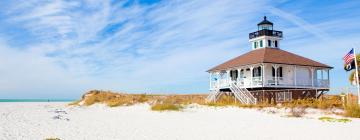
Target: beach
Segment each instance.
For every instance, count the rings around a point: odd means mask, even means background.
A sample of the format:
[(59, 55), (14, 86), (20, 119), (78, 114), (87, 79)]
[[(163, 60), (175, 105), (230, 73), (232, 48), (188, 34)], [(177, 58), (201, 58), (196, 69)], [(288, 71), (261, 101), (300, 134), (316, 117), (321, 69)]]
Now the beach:
[(249, 109), (234, 107), (212, 107), (196, 105), (188, 105), (183, 111), (171, 111), (159, 112), (150, 110), (150, 105), (146, 104), (138, 104), (130, 106), (109, 107), (102, 104), (97, 104), (90, 106), (67, 106), (68, 103), (60, 102), (8, 102), (4, 103), (0, 103), (0, 140), (17, 139), (22, 139), (36, 140), (50, 138), (58, 138), (62, 140), (80, 139), (95, 140), (103, 139), (106, 140), (113, 140), (117, 139), (126, 140), (140, 139), (153, 140), (166, 140), (171, 139), (186, 140), (190, 139), (199, 140), (217, 140), (221, 139), (228, 140), (248, 139), (255, 140), (261, 139), (272, 140), (292, 140), (315, 139), (344, 140), (359, 139), (358, 130), (360, 130), (360, 120), (351, 118), (351, 122), (344, 123), (340, 122), (324, 122), (317, 119), (319, 114), (299, 118), (291, 117), (287, 117), (281, 114), (267, 110)]

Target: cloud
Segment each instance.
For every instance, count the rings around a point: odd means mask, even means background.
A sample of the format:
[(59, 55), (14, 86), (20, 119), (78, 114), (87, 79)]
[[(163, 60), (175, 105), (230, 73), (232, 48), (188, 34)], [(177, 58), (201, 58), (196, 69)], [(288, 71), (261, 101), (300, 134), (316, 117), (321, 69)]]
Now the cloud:
[[(334, 32), (329, 32), (332, 27), (336, 27), (340, 24), (347, 23), (350, 19), (335, 19), (330, 22), (321, 22), (312, 24), (304, 20), (302, 11), (298, 10), (296, 14), (277, 7), (268, 1), (251, 1), (223, 0), (210, 2), (206, 0), (186, 1), (161, 1), (153, 3), (147, 3), (123, 1), (97, 0), (72, 1), (60, 0), (48, 1), (29, 0), (25, 1), (0, 2), (1, 8), (0, 16), (1, 20), (0, 35), (2, 42), (0, 46), (0, 65), (5, 66), (0, 68), (0, 97), (42, 97), (46, 98), (63, 97), (76, 98), (89, 89), (100, 89), (131, 92), (172, 93), (208, 92), (208, 75), (205, 71), (214, 66), (250, 50), (248, 42), (248, 33), (254, 31), (264, 12), (271, 13), (270, 18), (279, 16), (281, 20), (274, 24), (291, 23), (292, 26), (284, 25), (283, 31), (290, 37), (283, 41), (283, 48), (302, 53), (311, 58), (317, 58), (310, 49), (323, 50), (327, 47), (314, 47), (326, 42), (332, 44), (329, 39), (333, 38)], [(338, 57), (328, 56), (320, 59), (330, 63)], [(316, 42), (317, 39), (307, 37), (308, 33), (323, 40)], [(342, 48), (338, 47), (336, 51), (341, 52)], [(332, 51), (331, 54), (340, 55)], [(325, 25), (327, 28), (318, 28)], [(358, 25), (347, 24), (353, 26)]]
[[(0, 62), (8, 67), (2, 72), (12, 72), (5, 77), (12, 80), (0, 80), (5, 85), (0, 90), (4, 93), (24, 94), (25, 91), (33, 91), (32, 94), (42, 96), (53, 90), (58, 90), (69, 97), (73, 94), (77, 97), (82, 91), (94, 88), (134, 92), (163, 92), (167, 93), (180, 92), (206, 92), (208, 87), (208, 75), (205, 71), (214, 65), (230, 58), (245, 50), (247, 30), (244, 25), (249, 24), (253, 18), (257, 16), (256, 9), (267, 3), (263, 2), (253, 3), (249, 1), (242, 2), (231, 0), (218, 1), (210, 3), (204, 0), (194, 1), (165, 1), (154, 4), (149, 4), (134, 3), (129, 5), (125, 2), (97, 1), (57, 1), (26, 1), (19, 5), (11, 4), (7, 9), (5, 20), (8, 24), (12, 24), (28, 32), (33, 39), (23, 41), (28, 45), (17, 50), (7, 43), (20, 39), (1, 36), (6, 42), (1, 46), (3, 57), (13, 59)], [(15, 67), (14, 63), (22, 65), (17, 65), (20, 69), (12, 71)], [(243, 41), (238, 40), (243, 35)], [(24, 60), (32, 60), (31, 63)], [(219, 55), (228, 53), (228, 55)]]
[(323, 31), (319, 28), (316, 27), (299, 17), (295, 15), (288, 12), (282, 10), (278, 8), (272, 7), (270, 10), (271, 13), (285, 19), (289, 21), (306, 31), (314, 35), (320, 39), (327, 40), (329, 39), (328, 35)]

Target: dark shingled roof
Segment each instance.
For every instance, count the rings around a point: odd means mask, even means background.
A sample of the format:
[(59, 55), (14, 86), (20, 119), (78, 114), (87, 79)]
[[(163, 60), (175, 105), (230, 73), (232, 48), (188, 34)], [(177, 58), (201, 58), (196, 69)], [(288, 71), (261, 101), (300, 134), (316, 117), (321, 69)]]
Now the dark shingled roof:
[(267, 24), (273, 25), (273, 23), (267, 20), (266, 16), (264, 16), (264, 20), (256, 25), (259, 25), (257, 26)]
[(213, 68), (207, 71), (224, 70), (230, 68), (246, 65), (262, 63), (268, 63), (283, 64), (292, 65), (309, 66), (318, 67), (331, 68), (333, 67), (318, 62), (298, 55), (279, 49), (275, 48), (263, 48), (254, 50), (230, 60)]

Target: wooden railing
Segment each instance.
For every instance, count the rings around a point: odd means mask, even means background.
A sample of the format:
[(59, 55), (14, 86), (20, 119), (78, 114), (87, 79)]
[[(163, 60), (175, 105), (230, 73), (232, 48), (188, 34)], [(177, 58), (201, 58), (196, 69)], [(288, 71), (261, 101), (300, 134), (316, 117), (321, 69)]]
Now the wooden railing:
[(251, 81), (251, 79), (239, 79), (235, 81), (230, 80), (226, 79), (220, 79), (217, 81), (212, 81), (211, 84), (211, 89), (216, 89), (229, 88), (231, 83), (234, 82), (237, 86), (242, 87), (262, 87), (264, 84), (264, 87), (302, 87), (306, 88), (310, 87), (319, 88), (329, 88), (329, 80), (325, 79), (324, 80), (320, 79), (316, 79), (315, 78), (313, 86), (311, 80), (302, 81), (297, 79), (296, 83), (293, 81), (287, 81), (283, 78), (281, 77), (268, 79), (265, 81), (260, 77), (253, 77)]
[(233, 82), (231, 82), (230, 87), (230, 89), (233, 93), (236, 99), (238, 99), (241, 103), (246, 104), (256, 104), (257, 100), (256, 99), (246, 88), (242, 87), (240, 87)]

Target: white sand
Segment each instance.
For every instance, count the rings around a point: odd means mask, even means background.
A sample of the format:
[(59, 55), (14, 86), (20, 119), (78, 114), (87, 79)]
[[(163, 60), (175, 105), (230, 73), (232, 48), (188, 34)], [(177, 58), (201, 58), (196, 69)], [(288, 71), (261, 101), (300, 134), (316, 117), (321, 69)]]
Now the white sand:
[(144, 104), (127, 107), (120, 107), (110, 108), (103, 105), (95, 105), (88, 107), (65, 107), (66, 103), (0, 103), (0, 140), (15, 139), (38, 140), (50, 137), (55, 137), (66, 140), (81, 139), (99, 139), (106, 140), (119, 139), (123, 140), (134, 139), (139, 140), (143, 139), (150, 140), (187, 140), (191, 139), (196, 140), (217, 140), (222, 139), (226, 140), (231, 139), (236, 140), (243, 139), (259, 140), (257, 139), (272, 140), (293, 140), (316, 139), (337, 140), (360, 139), (360, 119), (353, 119), (351, 123), (328, 122), (319, 121), (316, 117), (321, 115), (312, 115), (302, 118), (293, 118), (283, 117), (281, 113), (271, 114), (253, 109), (243, 109), (230, 107), (224, 108), (218, 108), (199, 106), (191, 106), (181, 112), (157, 112), (151, 111), (149, 106)]

